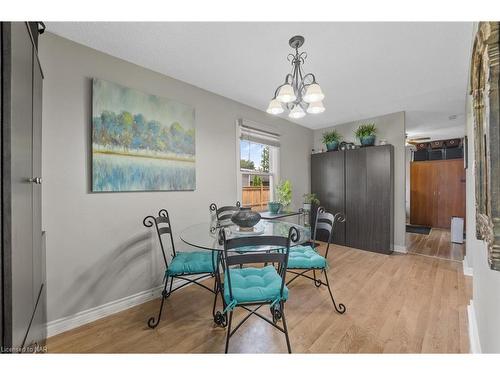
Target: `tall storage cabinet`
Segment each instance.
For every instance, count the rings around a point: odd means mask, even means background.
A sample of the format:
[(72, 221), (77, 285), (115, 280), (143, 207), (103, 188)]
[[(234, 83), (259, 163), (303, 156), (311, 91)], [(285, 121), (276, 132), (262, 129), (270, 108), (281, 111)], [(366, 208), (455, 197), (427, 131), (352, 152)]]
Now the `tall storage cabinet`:
[[(388, 254), (393, 251), (394, 224), (394, 188), (393, 145), (386, 145), (317, 154), (312, 155), (311, 170), (312, 181), (311, 186), (311, 191), (317, 194), (322, 206), (333, 213), (344, 212), (346, 217), (346, 222), (337, 228), (335, 243), (361, 249)], [(337, 165), (336, 169), (332, 169), (331, 165)], [(331, 172), (324, 171), (331, 167)], [(320, 173), (324, 177), (317, 177)]]
[(2, 308), (1, 316), (2, 322), (1, 343), (4, 351), (21, 351), (36, 344), (43, 345), (45, 337), (46, 308), (45, 301), (45, 260), (41, 224), (41, 169), (42, 73), (37, 54), (37, 34), (32, 33), (38, 29), (36, 23), (4, 22), (1, 26), (1, 89), (2, 175), (2, 238), (1, 270), (2, 286), (1, 290)]
[[(328, 212), (345, 212), (345, 179), (344, 172), (345, 156), (344, 152), (333, 152), (329, 153), (312, 154), (311, 172), (312, 184), (312, 191), (316, 194), (322, 205)], [(345, 223), (339, 223), (335, 231), (333, 242), (341, 245), (345, 244)], [(327, 239), (322, 237), (322, 233), (318, 233), (318, 240), (326, 241)], [(312, 210), (312, 222), (314, 223), (316, 211)]]

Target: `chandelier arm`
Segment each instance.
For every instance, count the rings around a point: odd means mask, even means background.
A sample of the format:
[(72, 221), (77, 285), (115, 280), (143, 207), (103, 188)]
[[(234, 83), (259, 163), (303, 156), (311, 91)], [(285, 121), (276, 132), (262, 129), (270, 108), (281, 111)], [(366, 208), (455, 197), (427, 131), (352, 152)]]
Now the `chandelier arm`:
[(305, 51), (299, 53), (299, 47), (301, 47), (304, 42), (304, 38), (301, 36), (295, 36), (290, 39), (289, 44), (293, 48), (294, 52), (287, 55), (287, 60), (291, 63), (292, 67), (291, 72), (286, 75), (284, 83), (277, 87), (273, 98), (276, 99), (281, 88), (287, 84), (291, 86), (296, 97), (296, 98), (293, 102), (283, 103), (287, 110), (291, 111), (298, 106), (307, 113), (308, 103), (304, 102), (303, 98), (309, 85), (317, 83), (315, 75), (311, 73), (304, 74), (303, 65), (308, 56)]
[(303, 79), (303, 80), (305, 84), (305, 79), (309, 77), (313, 78), (312, 79), (312, 82), (308, 84), (314, 84), (316, 83), (316, 79), (314, 74), (313, 73), (309, 73), (305, 75)]
[[(303, 92), (305, 91), (307, 86), (316, 83), (316, 80), (314, 74), (310, 73), (307, 73), (302, 79), (300, 84), (300, 88), (301, 96), (303, 96)], [(313, 79), (312, 80), (310, 83), (306, 83), (306, 80), (309, 78)]]

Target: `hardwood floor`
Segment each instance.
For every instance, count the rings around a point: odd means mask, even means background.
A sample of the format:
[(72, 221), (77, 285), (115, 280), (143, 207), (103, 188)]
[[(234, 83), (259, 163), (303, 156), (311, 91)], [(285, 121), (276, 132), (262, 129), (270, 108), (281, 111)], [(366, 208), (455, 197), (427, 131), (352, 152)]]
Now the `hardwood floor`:
[[(329, 276), (337, 302), (347, 305), (347, 312), (342, 315), (335, 313), (326, 287), (316, 288), (310, 280), (298, 278), (290, 287), (290, 297), (285, 309), (293, 353), (468, 353), (467, 307), (471, 293), (470, 278), (463, 276), (461, 263), (409, 254), (384, 255), (339, 246), (335, 246), (329, 256), (330, 260)], [(159, 300), (149, 302), (53, 337), (48, 340), (48, 353), (224, 353), (225, 330), (214, 326), (211, 315), (212, 294), (196, 286), (191, 286), (174, 293), (166, 302), (162, 321), (154, 331), (146, 327), (146, 320), (157, 312)], [(284, 335), (259, 318), (251, 317), (231, 339), (229, 351), (244, 353), (287, 352)], [(238, 312), (234, 321), (238, 322), (244, 313)], [(267, 307), (261, 311), (269, 313)]]
[(431, 256), (450, 260), (461, 261), (464, 259), (465, 251), (465, 244), (460, 244), (452, 243), (450, 239), (450, 230), (444, 229), (432, 228), (430, 234), (426, 235), (411, 233), (406, 233), (406, 246), (409, 253)]

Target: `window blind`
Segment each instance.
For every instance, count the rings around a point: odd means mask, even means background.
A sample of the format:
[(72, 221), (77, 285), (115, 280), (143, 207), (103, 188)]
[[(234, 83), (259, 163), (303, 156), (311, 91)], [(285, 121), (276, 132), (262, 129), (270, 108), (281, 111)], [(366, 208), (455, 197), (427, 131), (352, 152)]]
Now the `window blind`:
[(241, 119), (238, 121), (240, 128), (240, 139), (275, 147), (280, 147), (280, 138), (279, 134), (274, 133), (258, 129), (249, 125), (248, 121)]

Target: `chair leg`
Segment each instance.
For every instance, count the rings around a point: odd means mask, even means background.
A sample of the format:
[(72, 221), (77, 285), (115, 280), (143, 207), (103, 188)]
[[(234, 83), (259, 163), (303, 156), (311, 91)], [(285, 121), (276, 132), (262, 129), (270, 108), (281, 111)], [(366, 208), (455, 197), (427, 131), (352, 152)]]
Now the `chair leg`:
[(214, 294), (215, 294), (214, 298), (213, 309), (212, 313), (215, 318), (216, 306), (218, 297), (219, 289), (218, 291), (218, 286), (217, 277), (214, 277), (215, 281), (214, 282)]
[(284, 304), (281, 300), (280, 305), (281, 310), (283, 325), (283, 327), (285, 335), (288, 352), (288, 353), (292, 354), (291, 347), (288, 332), (284, 310)]
[[(155, 317), (150, 317), (147, 323), (149, 328), (153, 329), (157, 327), (160, 321), (163, 307), (165, 299), (170, 295), (170, 291), (171, 291), (173, 282), (173, 278), (168, 276), (167, 275), (165, 282), (165, 284), (163, 290), (161, 294), (161, 302), (159, 312), (157, 317), (155, 321)], [(171, 281), (170, 290), (169, 292), (167, 292), (168, 282), (170, 277)]]
[(345, 313), (346, 309), (345, 305), (341, 303), (337, 306), (333, 296), (327, 274), (327, 273), (326, 269), (324, 273), (328, 290), (330, 295), (336, 311), (340, 314), (341, 314)]
[(322, 284), (321, 280), (317, 280), (316, 275), (315, 269), (313, 269), (313, 273), (314, 283), (316, 287), (320, 287)]
[(227, 355), (228, 351), (229, 341), (230, 340), (231, 332), (231, 328), (233, 313), (233, 311), (230, 311), (229, 316), (227, 328), (227, 332), (225, 348), (225, 352)]

